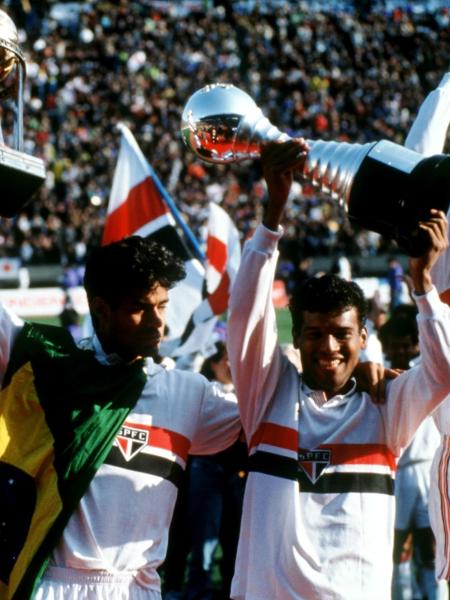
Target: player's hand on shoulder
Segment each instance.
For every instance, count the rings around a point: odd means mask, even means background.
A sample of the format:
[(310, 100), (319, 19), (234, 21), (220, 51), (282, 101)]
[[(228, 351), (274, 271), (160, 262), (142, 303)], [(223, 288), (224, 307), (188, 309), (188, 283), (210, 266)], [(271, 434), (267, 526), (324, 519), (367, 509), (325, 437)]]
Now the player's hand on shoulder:
[(369, 361), (359, 362), (356, 367), (353, 374), (356, 380), (358, 390), (368, 393), (375, 404), (383, 404), (386, 399), (386, 387), (388, 381), (395, 378), (404, 371), (397, 369), (393, 369), (386, 367), (381, 364)]

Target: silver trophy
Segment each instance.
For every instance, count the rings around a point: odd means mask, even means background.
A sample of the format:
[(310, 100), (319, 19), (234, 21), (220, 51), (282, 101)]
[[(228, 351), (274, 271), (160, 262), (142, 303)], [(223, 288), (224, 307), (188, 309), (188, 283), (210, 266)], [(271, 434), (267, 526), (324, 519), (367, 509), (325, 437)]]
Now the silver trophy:
[[(394, 239), (410, 256), (420, 256), (426, 248), (427, 238), (418, 227), (418, 222), (428, 217), (431, 207), (447, 212), (450, 202), (450, 156), (441, 154), (425, 158), (420, 154), (386, 140), (364, 144), (328, 141), (308, 141), (309, 150), (301, 176), (320, 190), (330, 195), (345, 207), (349, 219), (364, 228), (375, 231), (386, 237)], [(186, 145), (204, 161), (221, 164), (259, 158), (262, 144), (269, 141), (283, 141), (291, 138), (272, 125), (249, 95), (235, 86), (228, 84), (211, 84), (199, 90), (190, 97), (182, 113), (181, 134)]]
[(0, 216), (9, 217), (16, 215), (32, 196), (45, 180), (45, 166), (41, 159), (23, 153), (23, 95), (26, 72), (24, 56), (18, 44), (18, 34), (14, 23), (6, 13), (0, 10), (0, 101), (11, 104), (14, 125), (13, 134), (13, 147), (9, 147), (4, 143), (3, 134), (0, 128)]

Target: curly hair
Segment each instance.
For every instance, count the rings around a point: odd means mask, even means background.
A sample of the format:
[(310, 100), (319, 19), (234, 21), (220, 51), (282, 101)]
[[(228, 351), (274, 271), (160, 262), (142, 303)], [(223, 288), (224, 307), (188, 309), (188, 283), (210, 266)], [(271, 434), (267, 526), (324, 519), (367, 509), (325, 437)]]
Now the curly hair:
[(320, 277), (310, 277), (296, 287), (290, 299), (289, 308), (291, 315), (293, 333), (299, 334), (303, 324), (303, 315), (304, 311), (319, 313), (340, 313), (353, 307), (356, 308), (360, 327), (364, 326), (367, 316), (367, 303), (362, 290), (355, 282), (345, 280), (333, 274), (327, 274)]
[(164, 246), (150, 239), (137, 236), (130, 236), (119, 241), (93, 249), (87, 260), (84, 278), (84, 286), (89, 300), (95, 297), (101, 297), (112, 307), (116, 307), (124, 296), (132, 292), (140, 293), (152, 289), (155, 283), (169, 289), (185, 277), (184, 262)]

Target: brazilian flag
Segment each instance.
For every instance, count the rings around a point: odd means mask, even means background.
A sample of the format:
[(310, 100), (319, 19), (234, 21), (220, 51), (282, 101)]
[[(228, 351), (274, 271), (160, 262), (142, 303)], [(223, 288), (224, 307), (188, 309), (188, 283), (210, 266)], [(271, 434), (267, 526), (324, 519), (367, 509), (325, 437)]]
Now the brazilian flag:
[(47, 325), (26, 324), (20, 332), (14, 345), (3, 387), (0, 393), (0, 600), (26, 600), (31, 597), (68, 520), (109, 451), (118, 430), (140, 395), (146, 380), (142, 360), (129, 365), (100, 365), (92, 351), (78, 349), (68, 332), (61, 328)]

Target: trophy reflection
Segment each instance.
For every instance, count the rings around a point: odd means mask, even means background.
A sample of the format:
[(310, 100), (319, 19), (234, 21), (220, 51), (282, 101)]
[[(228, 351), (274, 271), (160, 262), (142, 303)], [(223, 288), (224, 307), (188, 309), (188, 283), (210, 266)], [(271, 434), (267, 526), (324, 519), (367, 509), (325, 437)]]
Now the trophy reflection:
[[(394, 239), (410, 256), (421, 256), (427, 242), (426, 237), (418, 227), (418, 222), (427, 218), (432, 207), (447, 212), (450, 202), (450, 156), (441, 154), (425, 158), (420, 154), (386, 140), (364, 144), (316, 140), (308, 140), (309, 150), (301, 176), (315, 187), (331, 196), (345, 207), (349, 219), (364, 228), (375, 231), (386, 237)], [(259, 158), (262, 144), (269, 141), (285, 141), (290, 137), (270, 123), (250, 96), (235, 86), (228, 84), (211, 84), (193, 94), (187, 102), (182, 115), (181, 132), (184, 143), (199, 157), (207, 162), (222, 164)]]
[(12, 147), (7, 146), (4, 140), (2, 128), (0, 126), (0, 216), (9, 217), (16, 215), (32, 196), (45, 180), (45, 167), (42, 160), (23, 153), (23, 95), (26, 72), (24, 56), (18, 44), (18, 34), (14, 23), (6, 13), (0, 10), (0, 102), (2, 102), (1, 112), (2, 116), (10, 110), (13, 118)]

